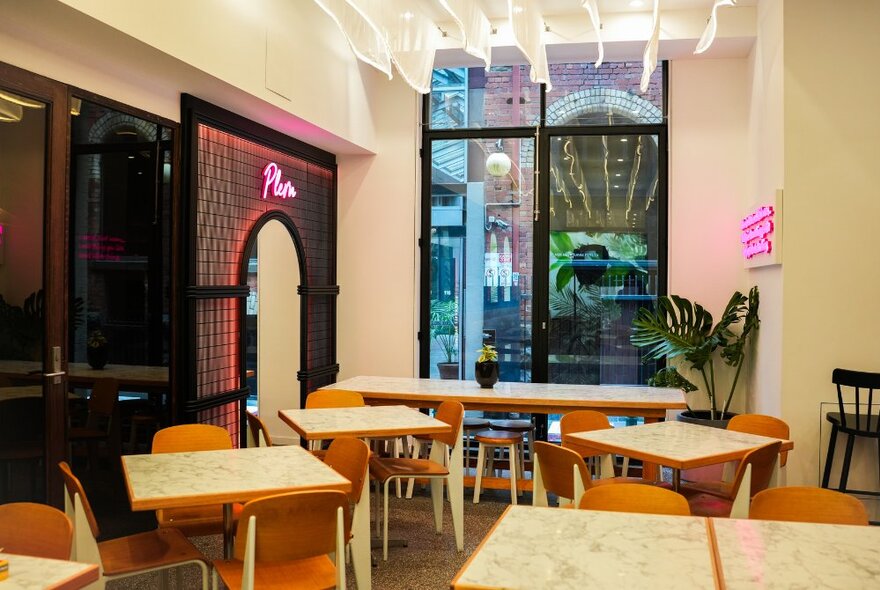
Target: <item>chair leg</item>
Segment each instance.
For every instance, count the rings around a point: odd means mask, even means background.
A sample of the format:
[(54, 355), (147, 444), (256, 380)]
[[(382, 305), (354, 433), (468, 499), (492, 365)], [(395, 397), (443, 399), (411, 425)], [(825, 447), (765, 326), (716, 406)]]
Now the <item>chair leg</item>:
[[(411, 457), (416, 458), (421, 458), (421, 443), (417, 438), (413, 438)], [(412, 498), (415, 482), (415, 478), (409, 478), (407, 483), (406, 498), (410, 499)]]
[(218, 590), (219, 585), (218, 574), (216, 569), (212, 569), (212, 586), (213, 590)]
[(388, 530), (389, 508), (389, 485), (391, 480), (389, 479), (384, 482), (383, 507), (383, 560), (387, 562), (388, 556)]
[(518, 463), (516, 451), (516, 447), (518, 446), (522, 449), (523, 445), (510, 444), (508, 448), (509, 459), (509, 468), (511, 487), (511, 503), (516, 506), (517, 502), (517, 470), (518, 472), (517, 463)]
[(444, 480), (434, 477), (430, 479), (430, 485), (433, 511), (434, 515), (435, 530), (438, 534), (442, 533), (443, 494), (444, 488)]
[(855, 438), (853, 434), (848, 434), (843, 465), (841, 473), (839, 488), (839, 492), (846, 492), (847, 483)]
[(838, 431), (837, 425), (833, 425), (829, 440), (829, 444), (826, 458), (823, 477), (821, 487), (828, 489), (832, 465)]
[(481, 488), (481, 483), (483, 472), (485, 457), (485, 445), (479, 442), (478, 447), (477, 463), (475, 469), (475, 483), (473, 495), (473, 503), (475, 504), (479, 503)]
[[(207, 565), (203, 562), (199, 561), (198, 564), (201, 570), (202, 582), (202, 590), (208, 590), (209, 584), (209, 574)], [(177, 587), (183, 587), (181, 585)]]

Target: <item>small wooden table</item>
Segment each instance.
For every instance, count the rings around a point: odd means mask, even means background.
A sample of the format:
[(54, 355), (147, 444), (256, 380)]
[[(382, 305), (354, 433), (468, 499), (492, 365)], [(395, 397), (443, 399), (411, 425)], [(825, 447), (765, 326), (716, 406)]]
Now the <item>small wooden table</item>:
[(0, 558), (9, 561), (9, 577), (0, 583), (0, 587), (4, 590), (77, 590), (97, 581), (99, 577), (98, 565), (69, 561), (43, 558), (14, 554), (0, 553)]
[(351, 483), (300, 446), (282, 446), (193, 452), (127, 455), (121, 459), (132, 510), (136, 511), (216, 504), (224, 504), (224, 555), (230, 558), (232, 547), (232, 504), (278, 493), (313, 490), (338, 490), (348, 493), (351, 489)]
[(580, 590), (584, 588), (604, 588), (618, 590), (629, 588), (674, 589), (678, 590), (691, 588), (703, 590), (715, 587), (715, 575), (707, 518), (667, 516), (519, 506), (509, 506), (453, 580), (451, 588), (464, 590), (513, 589), (532, 590)]
[[(679, 490), (680, 470), (701, 467), (740, 459), (752, 449), (780, 440), (761, 436), (675, 421), (665, 422), (570, 434), (565, 436), (563, 442), (591, 448), (601, 452), (619, 454), (673, 468), (673, 488)], [(794, 447), (792, 441), (785, 440), (781, 450), (790, 450)]]
[(797, 588), (820, 588), (846, 590), (873, 589), (880, 588), (880, 528), (872, 526), (861, 526), (712, 518), (712, 524), (724, 587), (733, 590), (745, 589), (766, 590)]

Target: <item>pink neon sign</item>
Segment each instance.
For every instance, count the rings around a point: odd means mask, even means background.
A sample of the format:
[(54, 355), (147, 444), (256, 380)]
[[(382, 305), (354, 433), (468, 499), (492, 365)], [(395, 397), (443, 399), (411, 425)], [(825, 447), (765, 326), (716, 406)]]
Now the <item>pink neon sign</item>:
[(750, 259), (760, 254), (770, 254), (772, 250), (772, 235), (774, 231), (774, 224), (773, 219), (775, 212), (773, 206), (762, 206), (741, 221), (741, 242), (743, 246), (743, 255), (746, 259)]
[(297, 194), (295, 187), (289, 180), (282, 182), (280, 167), (273, 162), (269, 162), (264, 168), (262, 172), (263, 179), (262, 188), (262, 198), (265, 199), (270, 196), (282, 199), (294, 198)]

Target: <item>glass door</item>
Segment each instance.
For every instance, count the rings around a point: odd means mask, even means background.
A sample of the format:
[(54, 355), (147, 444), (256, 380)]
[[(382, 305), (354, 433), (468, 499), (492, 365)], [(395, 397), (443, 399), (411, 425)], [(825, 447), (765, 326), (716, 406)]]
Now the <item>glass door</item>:
[(495, 345), (499, 353), (500, 380), (505, 381), (531, 381), (531, 369), (533, 224), (535, 140), (530, 137), (485, 137), (430, 141), (430, 191), (431, 195), (429, 273), (430, 288), (429, 331), (429, 365), (421, 372), (434, 378), (473, 379), (477, 351), (485, 342)]
[(66, 105), (66, 96), (50, 83), (7, 66), (0, 69), (0, 503), (16, 501), (51, 502), (59, 506), (61, 498), (56, 463), (64, 458), (64, 436), (66, 420), (65, 380), (63, 370), (63, 272), (58, 260), (63, 258), (63, 231), (64, 183), (56, 182), (63, 171), (65, 143), (58, 144), (54, 126), (63, 121), (67, 108), (55, 112), (53, 105)]

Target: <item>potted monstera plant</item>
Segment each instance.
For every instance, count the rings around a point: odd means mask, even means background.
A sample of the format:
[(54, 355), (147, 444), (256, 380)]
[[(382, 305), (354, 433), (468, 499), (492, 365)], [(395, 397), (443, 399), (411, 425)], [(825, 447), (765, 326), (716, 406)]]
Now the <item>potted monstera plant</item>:
[[(660, 296), (654, 308), (641, 308), (633, 319), (631, 338), (632, 345), (647, 349), (646, 360), (680, 360), (679, 366), (689, 368), (698, 375), (699, 387), (683, 375), (672, 365), (662, 368), (648, 383), (652, 385), (678, 387), (687, 392), (702, 390), (708, 401), (708, 409), (694, 410), (688, 404), (688, 411), (683, 413), (681, 419), (688, 421), (710, 422), (715, 426), (723, 427), (732, 415), (729, 410), (746, 357), (747, 346), (753, 338), (759, 325), (759, 292), (755, 285), (746, 296), (738, 291), (733, 294), (716, 324), (710, 312), (700, 305), (678, 295)], [(729, 383), (721, 384), (716, 371), (716, 360), (732, 368), (733, 375)]]
[(442, 350), (445, 360), (437, 363), (438, 370), (442, 379), (457, 379), (459, 375), (459, 364), (456, 359), (458, 350), (457, 305), (456, 300), (439, 300), (435, 299), (431, 301), (430, 314), (430, 332), (432, 337)]

